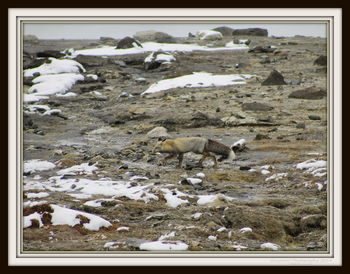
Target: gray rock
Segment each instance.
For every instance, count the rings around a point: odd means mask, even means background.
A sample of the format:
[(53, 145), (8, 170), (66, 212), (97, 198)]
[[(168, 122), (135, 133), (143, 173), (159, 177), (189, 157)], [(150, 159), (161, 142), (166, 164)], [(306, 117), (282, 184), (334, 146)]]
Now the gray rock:
[(285, 83), (283, 75), (276, 70), (273, 70), (267, 78), (267, 79), (264, 80), (261, 85), (263, 86), (270, 85), (286, 85), (286, 81)]
[(272, 138), (267, 135), (265, 135), (258, 133), (254, 139), (255, 140), (256, 140), (270, 139)]
[(315, 215), (311, 215), (303, 217), (300, 221), (300, 226), (303, 232), (304, 231), (309, 231), (315, 229), (325, 229), (327, 226), (327, 218), (325, 215), (321, 214), (313, 214)]
[(308, 116), (310, 120), (321, 120), (321, 117), (317, 115), (310, 115)]
[(305, 129), (306, 128), (305, 123), (298, 123), (296, 126), (296, 128)]
[(156, 127), (150, 131), (146, 134), (149, 138), (168, 137), (169, 135), (166, 128), (162, 127)]
[(248, 50), (248, 52), (257, 53), (271, 53), (275, 51), (276, 49), (277, 48), (273, 48), (270, 46), (256, 46)]

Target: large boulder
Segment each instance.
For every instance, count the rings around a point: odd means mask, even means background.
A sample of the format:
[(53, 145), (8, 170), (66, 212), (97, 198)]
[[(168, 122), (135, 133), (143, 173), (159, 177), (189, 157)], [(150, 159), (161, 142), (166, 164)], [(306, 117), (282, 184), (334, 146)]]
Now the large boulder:
[(176, 61), (176, 58), (172, 55), (168, 53), (161, 51), (156, 51), (158, 52), (153, 52), (145, 58), (144, 62), (144, 66), (146, 70), (154, 69), (159, 67), (163, 64), (167, 64), (169, 65), (172, 63), (170, 62)]
[(233, 29), (225, 26), (221, 26), (223, 27), (218, 27), (213, 29), (213, 31), (217, 31), (219, 32), (224, 36), (232, 37)]
[(266, 29), (256, 28), (249, 28), (247, 29), (237, 29), (233, 30), (232, 35), (235, 36), (263, 36), (267, 37), (268, 35), (268, 31)]
[(314, 61), (314, 65), (325, 66), (327, 66), (327, 56), (322, 55), (320, 56)]
[(116, 49), (124, 49), (136, 47), (142, 47), (141, 43), (135, 39), (128, 36), (120, 40), (117, 44)]
[(117, 40), (111, 37), (100, 37), (100, 40), (102, 44), (111, 45), (115, 45), (117, 42)]
[(161, 43), (174, 43), (176, 42), (175, 38), (168, 34), (163, 32), (159, 32), (154, 30), (149, 30), (147, 31), (143, 31), (137, 32), (132, 36), (137, 40), (142, 42), (151, 41)]
[(147, 133), (147, 137), (151, 138), (168, 137), (169, 135), (166, 128), (162, 127), (156, 127), (154, 128), (150, 131)]
[(23, 40), (24, 42), (36, 44), (39, 43), (39, 40), (37, 36), (33, 35), (24, 35)]
[(34, 56), (33, 56), (27, 52), (23, 52), (23, 69), (28, 69), (41, 66), (44, 63), (49, 61), (46, 59), (35, 59)]
[(37, 57), (44, 58), (53, 57), (58, 59), (64, 56), (65, 56), (65, 54), (59, 51), (55, 50), (43, 50), (45, 51), (37, 52), (36, 55)]
[(75, 58), (76, 61), (85, 67), (97, 67), (102, 66), (107, 64), (108, 60), (99, 56), (98, 56), (79, 55)]
[(327, 96), (327, 91), (323, 89), (316, 87), (310, 87), (308, 88), (294, 91), (287, 97), (291, 98), (302, 99), (310, 99), (312, 100), (321, 99), (326, 96)]
[(270, 85), (286, 85), (286, 83), (282, 74), (280, 74), (277, 70), (273, 70), (267, 78), (267, 79), (264, 80), (261, 85), (263, 86)]
[(197, 37), (201, 40), (207, 40), (212, 41), (219, 40), (223, 39), (223, 35), (220, 32), (211, 30), (201, 30), (197, 32)]

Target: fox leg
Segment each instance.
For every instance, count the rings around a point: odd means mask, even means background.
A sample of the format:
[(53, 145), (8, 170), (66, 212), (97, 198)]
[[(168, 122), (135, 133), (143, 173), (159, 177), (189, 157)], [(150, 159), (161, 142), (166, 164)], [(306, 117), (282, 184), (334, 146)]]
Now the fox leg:
[(182, 167), (183, 157), (183, 153), (179, 153), (178, 157), (177, 157), (179, 161), (179, 163), (177, 167), (180, 168)]
[(168, 162), (167, 161), (175, 157), (177, 155), (175, 154), (171, 154), (167, 156), (166, 156), (163, 161), (163, 165), (164, 165)]
[(217, 160), (215, 156), (216, 155), (212, 155), (211, 153), (211, 156), (214, 162), (214, 167), (217, 167), (218, 163), (217, 164)]
[(204, 160), (211, 155), (210, 154), (209, 152), (203, 152), (202, 155), (203, 155), (198, 164), (202, 167), (204, 165), (202, 165)]
[(213, 159), (214, 163), (214, 167), (217, 167), (217, 161), (215, 156), (209, 152), (203, 152), (203, 156), (199, 162), (199, 164), (201, 167), (203, 162), (207, 157), (211, 157)]

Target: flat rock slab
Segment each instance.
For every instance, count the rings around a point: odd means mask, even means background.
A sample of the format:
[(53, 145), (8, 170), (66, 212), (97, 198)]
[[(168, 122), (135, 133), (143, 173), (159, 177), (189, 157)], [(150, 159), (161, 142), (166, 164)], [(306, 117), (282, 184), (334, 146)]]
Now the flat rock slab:
[(266, 104), (255, 102), (252, 103), (244, 103), (242, 106), (242, 110), (245, 111), (269, 111), (273, 109), (274, 108)]
[(309, 88), (298, 90), (293, 92), (288, 96), (289, 98), (304, 99), (309, 99), (313, 100), (318, 99), (322, 99), (322, 98), (327, 96), (327, 91), (323, 89), (316, 87), (309, 87)]

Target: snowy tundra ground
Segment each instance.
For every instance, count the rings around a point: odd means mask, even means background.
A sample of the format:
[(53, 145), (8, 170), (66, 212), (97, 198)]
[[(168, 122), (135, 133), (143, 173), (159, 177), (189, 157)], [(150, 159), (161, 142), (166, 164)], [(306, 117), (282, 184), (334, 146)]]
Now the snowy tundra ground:
[[(327, 98), (311, 99), (288, 98), (291, 92), (309, 87), (326, 88), (326, 72), (313, 62), (318, 56), (326, 54), (326, 39), (301, 37), (276, 39), (272, 38), (251, 37), (251, 48), (257, 45), (278, 47), (276, 53), (253, 53), (243, 46), (233, 47), (232, 38), (216, 42), (194, 41), (171, 46), (148, 43), (144, 48), (117, 50), (109, 46), (98, 47), (85, 41), (42, 41), (38, 44), (24, 44), (24, 50), (30, 53), (45, 49), (63, 50), (69, 48), (70, 55), (60, 59), (52, 58), (46, 64), (23, 71), (25, 78), (31, 79), (31, 83), (25, 82), (23, 100), (23, 155), (22, 206), (23, 251), (98, 251), (102, 252), (127, 251), (202, 251), (238, 252), (255, 251), (296, 251), (301, 252), (328, 251), (327, 220), (328, 190), (327, 173)], [(148, 133), (157, 127), (164, 127), (169, 137), (200, 136), (211, 138), (227, 145), (246, 139), (247, 150), (240, 152), (232, 163), (225, 162), (213, 169), (211, 160), (205, 161), (203, 168), (196, 165), (200, 156), (190, 153), (185, 155), (184, 168), (178, 170), (176, 159), (163, 166), (158, 163), (165, 155), (150, 154), (158, 136)], [(299, 80), (298, 84), (262, 86), (261, 83), (273, 69), (278, 70), (289, 84)], [(162, 64), (158, 68), (146, 70), (145, 65), (153, 50), (160, 47), (167, 53), (158, 57)]]

